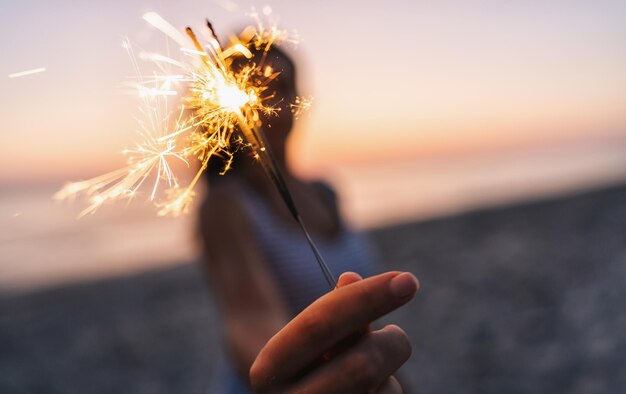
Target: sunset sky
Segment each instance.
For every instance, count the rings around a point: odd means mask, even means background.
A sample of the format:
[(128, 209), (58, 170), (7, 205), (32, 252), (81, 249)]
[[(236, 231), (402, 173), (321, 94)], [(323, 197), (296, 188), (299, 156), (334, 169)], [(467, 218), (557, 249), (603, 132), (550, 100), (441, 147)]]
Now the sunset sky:
[[(122, 150), (136, 142), (137, 98), (122, 93), (123, 83), (135, 74), (121, 41), (127, 37), (137, 51), (176, 53), (179, 48), (141, 18), (144, 13), (154, 10), (181, 30), (188, 25), (202, 33), (205, 16), (210, 18), (222, 38), (251, 22), (245, 14), (253, 4), (260, 10), (269, 6), (283, 28), (298, 30), (301, 42), (298, 48), (286, 47), (298, 63), (301, 94), (314, 96), (313, 108), (300, 122), (292, 140), (291, 162), (302, 176), (321, 176), (337, 188), (343, 217), (355, 228), (372, 228), (580, 191), (626, 181), (626, 1), (352, 1), (276, 1), (262, 2), (219, 0), (136, 0), (114, 1), (44, 0), (0, 1), (0, 285), (0, 289), (46, 285), (65, 281), (116, 275), (189, 261), (196, 256), (193, 214), (177, 219), (156, 217), (153, 206), (138, 198), (133, 204), (112, 204), (81, 220), (75, 219), (84, 206), (80, 203), (56, 204), (50, 196), (66, 181), (94, 177), (124, 164)], [(12, 73), (45, 67), (45, 72), (9, 79)]]
[[(284, 28), (297, 30), (302, 42), (292, 51), (300, 66), (301, 91), (315, 97), (313, 110), (304, 119), (294, 141), (293, 161), (301, 170), (314, 172), (331, 163), (374, 162), (451, 156), (473, 152), (504, 151), (614, 135), (626, 137), (626, 2), (622, 1), (294, 1), (254, 2), (221, 0), (90, 2), (60, 0), (52, 1), (3, 1), (0, 5), (0, 101), (2, 116), (0, 120), (0, 181), (25, 182), (94, 175), (124, 162), (119, 152), (134, 141), (136, 100), (120, 93), (120, 86), (132, 73), (131, 63), (121, 45), (124, 36), (138, 47), (162, 52), (175, 46), (140, 18), (144, 12), (155, 10), (180, 29), (188, 24), (200, 31), (205, 17), (209, 17), (223, 36), (247, 23), (244, 11), (269, 5)], [(11, 73), (45, 66), (46, 72), (18, 78), (7, 78)]]

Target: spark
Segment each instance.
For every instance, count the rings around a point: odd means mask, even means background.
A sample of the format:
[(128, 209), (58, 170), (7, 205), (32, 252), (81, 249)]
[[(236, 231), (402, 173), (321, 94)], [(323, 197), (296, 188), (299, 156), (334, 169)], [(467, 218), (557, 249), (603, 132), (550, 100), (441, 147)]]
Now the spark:
[(189, 43), (189, 39), (168, 22), (155, 12), (148, 12), (143, 15), (143, 19), (175, 41), (176, 42), (183, 47), (187, 46)]
[[(210, 35), (206, 44), (202, 44), (192, 29), (187, 27), (185, 36), (158, 14), (149, 11), (143, 18), (180, 45), (179, 60), (157, 54), (141, 56), (153, 62), (159, 72), (152, 75), (141, 75), (131, 44), (125, 39), (123, 46), (129, 54), (138, 77), (134, 84), (143, 103), (140, 107), (139, 134), (143, 137), (136, 147), (125, 152), (129, 157), (127, 167), (84, 181), (67, 184), (54, 196), (59, 199), (73, 198), (77, 194), (87, 195), (88, 205), (80, 215), (92, 213), (106, 202), (124, 198), (132, 199), (148, 178), (152, 179), (150, 198), (157, 206), (159, 215), (178, 215), (186, 213), (195, 194), (195, 188), (213, 156), (226, 159), (222, 174), (231, 167), (234, 151), (243, 147), (251, 150), (252, 155), (261, 165), (280, 193), (293, 217), (301, 227), (330, 286), (334, 287), (336, 282), (306, 230), (263, 132), (262, 115), (269, 116), (276, 114), (281, 109), (270, 104), (277, 94), (269, 86), (281, 73), (266, 63), (267, 55), (272, 46), (279, 42), (289, 41), (288, 34), (273, 24), (267, 27), (262, 24), (259, 15), (253, 10), (252, 17), (257, 22), (222, 46), (208, 20), (207, 25)], [(173, 170), (172, 162), (181, 162), (188, 166), (192, 160), (200, 164), (191, 180), (183, 185)], [(297, 114), (310, 106), (310, 102), (298, 97), (290, 109)], [(178, 114), (170, 109), (172, 99), (178, 99)], [(165, 198), (157, 199), (159, 188), (164, 185)], [(266, 8), (263, 13), (270, 14), (272, 9)]]
[[(87, 206), (80, 215), (92, 213), (108, 201), (134, 198), (146, 182), (152, 183), (149, 197), (159, 209), (158, 215), (179, 215), (186, 212), (194, 194), (194, 189), (211, 158), (215, 156), (225, 159), (222, 174), (231, 168), (234, 151), (245, 148), (252, 149), (252, 156), (267, 155), (263, 141), (258, 136), (262, 114), (271, 115), (280, 110), (266, 103), (267, 98), (273, 97), (274, 92), (269, 91), (268, 84), (281, 74), (265, 63), (265, 55), (272, 45), (285, 39), (285, 33), (275, 27), (264, 28), (258, 16), (254, 17), (255, 24), (244, 30), (244, 34), (232, 38), (227, 45), (222, 46), (208, 21), (209, 37), (204, 46), (191, 29), (186, 28), (186, 36), (155, 12), (147, 12), (142, 18), (180, 45), (180, 50), (176, 58), (157, 53), (140, 53), (138, 58), (154, 66), (156, 72), (146, 74), (142, 73), (130, 41), (126, 38), (121, 45), (128, 53), (137, 75), (134, 82), (129, 83), (140, 99), (138, 133), (141, 138), (136, 146), (123, 152), (128, 157), (127, 166), (92, 179), (66, 184), (54, 197), (58, 199), (66, 199), (81, 195), (86, 196)], [(190, 163), (198, 163), (196, 172), (189, 182), (182, 182), (172, 166), (174, 162), (183, 163), (185, 167), (192, 167)], [(252, 60), (254, 51), (259, 52), (261, 47), (262, 57)], [(296, 99), (293, 108), (300, 108), (304, 105)], [(234, 61), (245, 60), (236, 68)]]
[(302, 114), (310, 110), (311, 106), (312, 106), (313, 98), (309, 97), (301, 97), (299, 96), (295, 98), (294, 102), (290, 104), (291, 111), (294, 115), (295, 118), (299, 118)]
[(8, 78), (16, 78), (25, 76), (39, 73), (47, 71), (45, 67), (39, 67), (41, 68), (37, 68), (23, 71), (14, 73), (8, 75)]

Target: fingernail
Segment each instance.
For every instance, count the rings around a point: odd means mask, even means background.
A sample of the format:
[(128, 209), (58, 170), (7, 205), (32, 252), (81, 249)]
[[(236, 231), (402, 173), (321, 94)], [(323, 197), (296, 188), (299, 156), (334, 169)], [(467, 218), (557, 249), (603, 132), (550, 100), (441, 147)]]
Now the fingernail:
[(408, 272), (405, 272), (400, 274), (393, 278), (390, 282), (390, 289), (392, 293), (396, 298), (401, 299), (409, 298), (416, 292), (418, 287), (418, 283), (417, 278)]

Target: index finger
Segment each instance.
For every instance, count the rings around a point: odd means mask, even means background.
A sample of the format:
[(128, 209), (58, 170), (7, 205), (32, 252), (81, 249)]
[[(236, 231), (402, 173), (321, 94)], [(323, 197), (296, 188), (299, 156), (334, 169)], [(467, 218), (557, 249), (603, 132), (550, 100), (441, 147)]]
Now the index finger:
[(256, 388), (287, 381), (320, 357), (324, 352), (343, 339), (369, 323), (390, 312), (409, 301), (414, 295), (418, 287), (417, 279), (411, 273), (388, 272), (333, 290), (313, 303), (289, 323), (266, 344), (257, 357), (251, 369), (251, 381)]

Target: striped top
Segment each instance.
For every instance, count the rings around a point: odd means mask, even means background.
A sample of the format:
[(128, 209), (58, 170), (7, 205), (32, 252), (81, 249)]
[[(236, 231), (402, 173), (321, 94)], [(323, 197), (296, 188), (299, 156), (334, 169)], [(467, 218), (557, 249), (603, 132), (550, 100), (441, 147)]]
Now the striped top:
[[(279, 288), (279, 292), (289, 309), (289, 313), (293, 317), (315, 300), (330, 290), (306, 239), (300, 228), (293, 223), (288, 224), (278, 217), (270, 205), (255, 191), (243, 189), (247, 192), (235, 195), (250, 220), (251, 230), (258, 248), (272, 277)], [(333, 238), (312, 237), (318, 248), (333, 274), (338, 275), (346, 271), (353, 271), (365, 276), (370, 276), (373, 270), (371, 252), (361, 236), (343, 226)]]
[[(272, 278), (276, 284), (291, 317), (295, 316), (315, 300), (329, 291), (329, 287), (304, 235), (299, 227), (284, 222), (275, 212), (266, 200), (257, 192), (246, 186), (234, 188), (231, 196), (239, 203), (249, 220), (254, 240)], [(312, 236), (321, 254), (335, 276), (348, 271), (356, 272), (365, 277), (373, 274), (374, 268), (371, 250), (361, 235), (351, 231), (342, 224), (337, 234), (331, 238), (324, 238)], [(235, 374), (234, 369), (224, 366), (215, 378), (221, 381), (220, 387), (218, 392), (231, 393), (245, 393), (249, 392)], [(330, 196), (333, 192), (326, 187)]]

